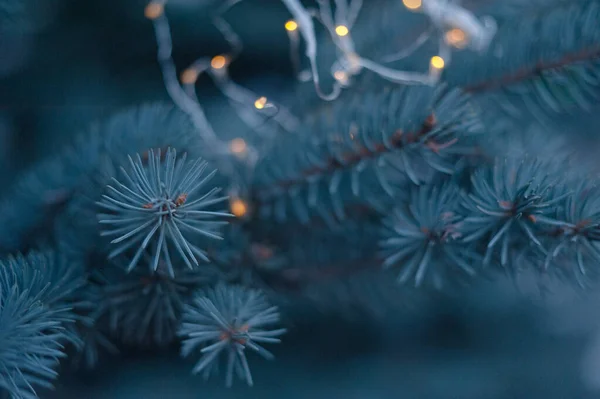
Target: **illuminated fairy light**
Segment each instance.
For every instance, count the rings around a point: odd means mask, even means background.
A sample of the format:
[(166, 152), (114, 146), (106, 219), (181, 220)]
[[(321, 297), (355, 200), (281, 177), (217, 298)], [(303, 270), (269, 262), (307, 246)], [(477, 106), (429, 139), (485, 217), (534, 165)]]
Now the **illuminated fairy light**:
[(192, 68), (187, 68), (189, 69), (184, 70), (181, 75), (181, 79), (182, 83), (187, 84), (194, 84), (196, 81), (198, 77), (198, 72), (196, 69)]
[(247, 150), (247, 146), (246, 141), (240, 138), (236, 138), (231, 141), (229, 146), (232, 153), (239, 155), (245, 154)]
[(162, 3), (156, 2), (150, 2), (145, 8), (144, 13), (145, 17), (151, 20), (157, 19), (159, 17), (163, 14), (164, 10), (164, 6)]
[(247, 207), (246, 203), (242, 200), (238, 198), (233, 198), (230, 204), (230, 209), (232, 214), (237, 217), (240, 218), (246, 215), (248, 210)]
[(445, 62), (443, 58), (439, 56), (433, 56), (431, 59), (430, 63), (433, 68), (439, 70), (443, 69), (445, 65)]
[(462, 30), (458, 28), (453, 28), (445, 33), (444, 37), (447, 44), (451, 45), (457, 48), (463, 48), (467, 46), (468, 41), (466, 33)]
[(341, 70), (339, 70), (334, 72), (334, 77), (339, 83), (343, 84), (347, 84), (348, 82), (348, 74), (345, 72)]
[(293, 20), (288, 20), (285, 24), (285, 29), (289, 32), (293, 32), (297, 30), (298, 29), (298, 25), (296, 21), (292, 19)]
[(224, 56), (220, 55), (216, 55), (218, 56), (213, 57), (211, 61), (211, 67), (214, 69), (222, 69), (227, 64), (227, 60)]
[(335, 29), (336, 34), (341, 37), (347, 36), (349, 32), (349, 28), (344, 25), (338, 25)]
[(410, 10), (418, 10), (421, 8), (422, 4), (422, 0), (403, 0), (403, 3), (406, 8)]
[(259, 110), (260, 110), (264, 109), (267, 103), (267, 98), (263, 96), (263, 97), (258, 98), (254, 103), (255, 108)]

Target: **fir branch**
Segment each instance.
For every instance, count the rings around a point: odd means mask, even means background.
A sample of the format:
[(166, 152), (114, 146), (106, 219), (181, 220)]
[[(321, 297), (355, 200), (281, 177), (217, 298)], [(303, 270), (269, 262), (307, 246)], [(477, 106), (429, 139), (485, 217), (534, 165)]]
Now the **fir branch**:
[[(524, 159), (500, 158), (491, 165), (482, 165), (472, 173), (470, 186), (462, 184), (460, 190), (451, 182), (437, 182), (412, 189), (407, 199), (397, 201), (394, 208), (381, 218), (382, 228), (377, 254), (367, 246), (348, 259), (351, 253), (372, 238), (363, 223), (361, 230), (352, 229), (345, 221), (346, 228), (337, 233), (329, 231), (326, 236), (319, 235), (319, 230), (312, 229), (311, 236), (322, 246), (314, 246), (306, 239), (286, 241), (287, 229), (299, 232), (298, 227), (281, 225), (277, 229), (277, 235), (282, 237), (277, 244), (292, 264), (264, 276), (271, 286), (295, 292), (301, 292), (312, 285), (349, 277), (363, 272), (380, 268), (400, 268), (399, 283), (405, 283), (412, 279), (418, 287), (426, 280), (439, 289), (451, 282), (459, 282), (465, 277), (473, 276), (485, 266), (492, 263), (516, 273), (519, 269), (518, 259), (525, 255), (528, 267), (554, 277), (575, 277), (579, 283), (598, 274), (593, 264), (599, 255), (596, 216), (598, 209), (592, 193), (596, 191), (583, 179), (574, 194), (561, 172), (538, 160), (525, 157)], [(333, 240), (336, 234), (344, 239), (340, 242)], [(354, 222), (361, 223), (359, 218), (353, 218)], [(316, 269), (309, 264), (319, 265)]]
[(147, 167), (146, 155), (150, 149), (173, 147), (196, 158), (200, 158), (199, 138), (195, 135), (193, 126), (184, 114), (169, 106), (157, 103), (129, 108), (114, 115), (101, 123), (93, 125), (87, 133), (78, 137), (73, 145), (64, 156), (74, 170), (80, 171), (76, 180), (77, 186), (64, 212), (56, 219), (54, 231), (57, 245), (65, 252), (74, 253), (78, 256), (85, 256), (89, 252), (99, 249), (99, 225), (97, 219), (97, 203), (105, 192), (106, 188), (118, 174), (122, 166), (128, 163), (129, 157), (137, 153), (141, 155), (143, 165)]
[[(332, 208), (337, 219), (344, 220), (344, 207), (350, 204), (367, 204), (371, 207), (385, 208), (386, 198), (392, 198), (398, 187), (403, 187), (410, 182), (418, 184), (428, 181), (435, 172), (452, 174), (459, 158), (473, 152), (473, 138), (478, 131), (479, 125), (467, 98), (454, 91), (446, 92), (443, 88), (409, 87), (391, 89), (376, 93), (361, 93), (349, 98), (340, 98), (331, 111), (323, 111), (308, 122), (304, 132), (281, 138), (258, 166), (252, 191), (256, 204), (264, 215), (274, 214), (279, 221), (284, 221), (289, 213), (287, 202), (291, 202), (291, 211), (304, 224), (308, 223), (312, 209), (325, 219), (327, 209)], [(288, 152), (293, 148), (292, 157)]]
[(173, 277), (175, 273), (170, 247), (174, 247), (180, 258), (190, 269), (199, 265), (199, 261), (210, 262), (205, 252), (194, 243), (194, 238), (199, 236), (211, 239), (222, 239), (218, 232), (219, 227), (228, 222), (217, 219), (233, 215), (214, 209), (214, 205), (224, 202), (228, 197), (219, 197), (220, 188), (214, 187), (209, 190), (204, 188), (216, 173), (216, 169), (205, 175), (207, 163), (200, 159), (193, 162), (187, 162), (185, 154), (177, 160), (175, 149), (167, 149), (166, 159), (162, 162), (161, 151), (155, 153), (152, 149), (148, 156), (148, 166), (145, 166), (139, 153), (135, 161), (129, 157), (129, 169), (122, 168), (123, 182), (114, 179), (114, 185), (107, 186), (108, 191), (97, 204), (107, 212), (98, 214), (99, 223), (108, 227), (102, 229), (101, 236), (109, 236), (113, 238), (111, 244), (116, 245), (109, 254), (109, 259), (133, 250), (134, 252), (127, 267), (128, 272), (133, 269), (147, 250), (151, 253), (152, 260), (149, 265), (152, 270), (157, 270), (160, 260), (165, 262), (169, 275)]
[(573, 64), (581, 62), (590, 62), (600, 57), (600, 44), (575, 52), (566, 54), (562, 57), (558, 59), (549, 61), (539, 61), (534, 65), (529, 67), (525, 67), (513, 73), (490, 80), (477, 83), (464, 87), (465, 91), (473, 93), (498, 90), (498, 89), (532, 79), (540, 78), (548, 71), (556, 70), (558, 72)]
[(107, 308), (106, 303), (110, 298), (105, 297), (103, 287), (93, 278), (99, 275), (103, 276), (102, 272), (93, 272), (88, 278), (88, 282), (80, 293), (86, 300), (86, 305), (75, 310), (86, 316), (75, 324), (75, 329), (78, 335), (81, 339), (81, 344), (76, 347), (76, 353), (70, 355), (71, 365), (75, 368), (83, 367), (87, 369), (92, 369), (96, 367), (102, 354), (106, 353), (114, 356), (119, 354), (119, 350), (108, 335), (105, 330), (107, 315)]
[[(457, 53), (450, 68), (444, 72), (444, 80), (453, 86), (460, 86), (467, 92), (481, 94), (499, 92), (503, 94), (518, 94), (528, 108), (538, 103), (535, 112), (560, 112), (575, 107), (589, 109), (600, 93), (600, 28), (597, 23), (600, 18), (600, 2), (596, 0), (584, 0), (575, 2), (562, 2), (550, 8), (546, 8), (526, 18), (518, 14), (503, 22), (486, 55), (475, 55), (468, 53)], [(469, 74), (462, 73), (466, 67), (470, 70)]]
[(491, 167), (483, 167), (475, 171), (471, 178), (472, 188), (464, 202), (466, 208), (462, 241), (467, 242), (483, 241), (485, 249), (484, 264), (489, 263), (498, 247), (501, 265), (506, 266), (509, 259), (509, 251), (524, 244), (536, 245), (543, 254), (546, 250), (538, 237), (536, 224), (538, 219), (551, 220), (548, 213), (555, 209), (562, 199), (568, 196), (570, 192), (555, 194), (557, 175), (544, 170), (544, 164), (536, 160), (507, 158), (499, 160)]
[(569, 279), (575, 279), (579, 285), (583, 287), (600, 275), (597, 265), (600, 260), (600, 203), (599, 188), (593, 180), (586, 179), (578, 183), (572, 194), (563, 198), (556, 209), (550, 213), (550, 218), (538, 217), (537, 223), (546, 227), (544, 241), (548, 247), (547, 255), (541, 269), (545, 271), (552, 270), (559, 276)]
[(32, 253), (26, 256), (10, 257), (0, 262), (0, 388), (17, 398), (32, 399), (37, 398), (37, 393), (34, 387), (52, 389), (52, 382), (58, 375), (56, 370), (59, 360), (65, 356), (63, 344), (73, 339), (66, 328), (67, 324), (74, 323), (76, 318), (67, 300), (83, 281), (77, 277), (77, 268), (71, 266), (63, 268), (64, 264), (55, 262), (53, 256), (49, 254)]
[[(127, 344), (166, 346), (174, 341), (184, 305), (189, 302), (194, 292), (213, 280), (209, 271), (189, 270), (181, 271), (174, 277), (170, 276), (165, 262), (161, 262), (160, 267), (155, 271), (150, 271), (138, 268), (129, 273), (117, 265), (110, 265), (94, 273), (94, 279), (99, 291), (97, 319), (108, 323), (108, 328), (112, 336)], [(149, 258), (144, 262), (151, 262)], [(97, 329), (102, 327), (98, 324)]]
[(460, 211), (461, 199), (459, 187), (451, 182), (432, 186), (423, 186), (413, 190), (410, 201), (404, 206), (399, 204), (383, 222), (385, 229), (380, 245), (385, 259), (383, 266), (387, 268), (400, 265), (402, 270), (398, 277), (398, 282), (403, 284), (413, 278), (417, 287), (421, 285), (427, 276), (438, 289), (457, 277), (462, 275), (475, 276), (477, 265), (481, 260), (474, 248), (461, 241), (464, 218)]
[(73, 171), (68, 163), (58, 157), (40, 162), (34, 168), (21, 174), (0, 201), (0, 220), (3, 227), (0, 231), (0, 250), (7, 252), (29, 249), (34, 243), (34, 238), (46, 236), (56, 217), (64, 210), (66, 205), (73, 195), (75, 176), (79, 171)]
[[(364, 146), (358, 146), (351, 152), (344, 153), (337, 157), (330, 157), (321, 165), (301, 171), (300, 176), (296, 179), (285, 180), (277, 183), (277, 188), (289, 189), (289, 188), (299, 184), (303, 184), (312, 177), (318, 176), (324, 174), (332, 174), (341, 169), (355, 167), (362, 161), (369, 160), (377, 157), (387, 152), (401, 149), (406, 146), (419, 141), (425, 136), (432, 131), (436, 123), (435, 115), (432, 112), (425, 120), (418, 131), (405, 133), (400, 129), (391, 135), (388, 147), (384, 144), (376, 144), (371, 148)], [(260, 186), (257, 190), (259, 191), (258, 196), (266, 196), (265, 191)]]
[(99, 324), (96, 320), (93, 324), (79, 326), (78, 331), (82, 341), (81, 349), (76, 353), (71, 356), (72, 365), (75, 369), (84, 368), (88, 370), (94, 369), (100, 361), (101, 355), (105, 353), (115, 356), (121, 352), (112, 341), (100, 328)]
[(131, 153), (145, 152), (152, 148), (164, 148), (170, 145), (187, 151), (195, 156), (199, 154), (198, 139), (194, 134), (193, 127), (182, 113), (175, 111), (173, 107), (157, 103), (130, 108), (118, 113), (102, 123), (93, 124), (88, 132), (78, 135), (70, 145), (20, 175), (0, 200), (0, 250), (8, 252), (25, 251), (47, 236), (52, 234), (57, 245), (67, 252), (81, 252), (96, 242), (97, 226), (94, 222), (95, 202), (100, 196), (116, 169), (125, 162)]
[(269, 306), (262, 294), (256, 290), (250, 290), (240, 286), (227, 286), (219, 283), (214, 289), (203, 292), (199, 292), (193, 303), (187, 306), (184, 313), (182, 326), (179, 333), (183, 338), (181, 354), (187, 356), (199, 349), (203, 355), (194, 368), (193, 373), (203, 373), (205, 379), (215, 370), (222, 354), (227, 354), (226, 385), (232, 386), (234, 374), (249, 384), (254, 384), (247, 360), (245, 350), (249, 348), (267, 359), (273, 359), (273, 355), (260, 344), (267, 343), (280, 343), (279, 336), (285, 333), (286, 329), (272, 329), (270, 326), (279, 322), (279, 315), (276, 307)]

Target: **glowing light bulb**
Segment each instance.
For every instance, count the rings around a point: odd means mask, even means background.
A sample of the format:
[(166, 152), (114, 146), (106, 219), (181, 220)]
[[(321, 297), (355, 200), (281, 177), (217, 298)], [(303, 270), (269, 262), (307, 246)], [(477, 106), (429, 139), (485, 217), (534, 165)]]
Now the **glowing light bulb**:
[(285, 29), (290, 32), (297, 30), (298, 26), (298, 25), (295, 20), (290, 20), (285, 23)]
[(267, 98), (263, 96), (263, 97), (258, 98), (254, 103), (255, 108), (260, 110), (264, 108), (267, 103)]
[(410, 10), (417, 10), (421, 8), (422, 4), (422, 0), (403, 0), (403, 3), (406, 8)]
[(191, 84), (195, 83), (198, 77), (198, 72), (193, 68), (189, 68), (185, 70), (184, 70), (182, 74), (181, 75), (181, 79), (182, 83), (187, 84)]
[(349, 31), (349, 30), (346, 26), (342, 25), (338, 25), (335, 29), (336, 34), (341, 37), (348, 35)]
[(445, 62), (443, 58), (439, 56), (433, 56), (431, 59), (430, 63), (433, 68), (438, 69), (443, 69), (445, 65)]
[(468, 41), (467, 36), (464, 31), (458, 28), (453, 28), (445, 33), (444, 37), (446, 42), (447, 43), (457, 48), (464, 48)]
[(226, 64), (227, 63), (227, 59), (223, 56), (222, 55), (218, 55), (214, 57), (213, 57), (211, 61), (211, 67), (215, 69), (219, 69), (223, 68)]
[(152, 20), (156, 19), (162, 15), (164, 11), (164, 7), (163, 4), (156, 2), (150, 2), (146, 7), (144, 11), (144, 13), (145, 17)]
[(247, 149), (247, 145), (245, 141), (241, 138), (237, 138), (231, 141), (229, 146), (232, 153), (237, 154), (243, 154), (245, 153)]
[(236, 198), (231, 201), (230, 205), (231, 213), (235, 216), (239, 218), (240, 218), (246, 215), (247, 211), (247, 207), (245, 203), (241, 199), (237, 198)]
[(348, 77), (347, 73), (341, 70), (338, 70), (334, 72), (334, 77), (338, 82), (342, 84), (346, 84), (348, 81)]

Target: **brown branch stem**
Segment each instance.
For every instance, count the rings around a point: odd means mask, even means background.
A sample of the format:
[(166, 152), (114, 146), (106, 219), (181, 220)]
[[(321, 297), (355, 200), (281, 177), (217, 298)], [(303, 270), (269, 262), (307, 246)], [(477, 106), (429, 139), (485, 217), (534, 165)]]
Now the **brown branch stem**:
[[(432, 131), (437, 122), (433, 113), (426, 118), (421, 127), (417, 132), (410, 132), (406, 133), (399, 129), (391, 136), (389, 147), (382, 143), (376, 145), (373, 149), (363, 146), (355, 150), (342, 155), (343, 162), (333, 156), (327, 159), (325, 167), (315, 167), (300, 171), (297, 178), (279, 181), (270, 186), (262, 187), (258, 187), (254, 190), (257, 193), (256, 198), (265, 197), (259, 193), (269, 193), (278, 191), (280, 189), (287, 189), (294, 186), (305, 183), (310, 177), (328, 173), (330, 174), (340, 169), (351, 168), (364, 160), (374, 158), (391, 151), (391, 149), (399, 149), (403, 147), (407, 144), (414, 143)], [(435, 142), (430, 144), (435, 147)]]
[(472, 93), (496, 90), (503, 87), (518, 83), (538, 75), (545, 71), (562, 68), (573, 63), (589, 60), (600, 56), (600, 45), (598, 45), (568, 54), (561, 58), (556, 60), (545, 62), (541, 61), (532, 66), (523, 68), (511, 74), (475, 84), (467, 86), (463, 90)]

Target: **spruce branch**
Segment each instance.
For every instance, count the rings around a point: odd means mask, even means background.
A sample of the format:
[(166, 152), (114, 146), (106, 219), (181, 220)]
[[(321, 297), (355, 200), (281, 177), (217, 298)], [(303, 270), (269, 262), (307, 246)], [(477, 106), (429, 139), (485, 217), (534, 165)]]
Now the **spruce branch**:
[[(600, 57), (600, 43), (599, 45), (581, 50), (577, 52), (569, 53), (558, 59), (546, 62), (540, 61), (528, 68), (523, 68), (515, 73), (506, 75), (495, 79), (466, 86), (465, 89), (467, 92), (476, 93), (496, 90), (526, 81), (532, 79), (539, 78), (546, 79), (551, 78), (554, 73), (577, 71), (574, 67), (568, 68), (572, 65), (577, 65), (578, 63), (589, 62), (589, 67), (585, 69), (581, 68), (581, 74), (587, 70), (591, 74), (596, 71), (597, 65), (596, 59)], [(590, 84), (594, 84), (596, 80), (591, 75), (586, 79)]]
[(599, 188), (593, 180), (591, 182), (586, 179), (578, 183), (572, 194), (564, 198), (554, 212), (550, 213), (550, 218), (538, 218), (538, 223), (546, 227), (545, 233), (546, 237), (544, 241), (548, 246), (547, 256), (543, 264), (543, 270), (555, 270), (558, 274), (567, 278), (574, 278), (580, 286), (585, 286), (587, 281), (591, 281), (598, 276), (597, 264), (600, 260), (600, 217)]
[(474, 276), (480, 259), (474, 248), (461, 241), (464, 218), (460, 211), (461, 199), (461, 192), (456, 184), (447, 182), (439, 185), (422, 186), (414, 189), (409, 202), (395, 207), (389, 217), (384, 218), (383, 223), (385, 230), (380, 245), (385, 259), (383, 267), (401, 266), (401, 271), (398, 277), (399, 284), (414, 278), (415, 286), (420, 286), (428, 274), (435, 287), (439, 288), (460, 275)]
[(74, 326), (78, 336), (81, 338), (81, 344), (76, 347), (76, 352), (70, 356), (71, 364), (75, 369), (82, 367), (89, 370), (95, 368), (100, 360), (100, 356), (105, 353), (115, 356), (120, 353), (118, 349), (106, 332), (104, 327), (106, 323), (107, 314), (107, 307), (105, 304), (110, 298), (105, 297), (104, 287), (92, 280), (92, 275), (99, 276), (103, 276), (103, 273), (92, 273), (88, 277), (88, 281), (80, 292), (80, 295), (86, 299), (86, 306), (76, 309), (78, 313), (86, 315)]
[(101, 355), (105, 353), (115, 356), (121, 352), (112, 341), (100, 328), (96, 320), (93, 324), (79, 326), (78, 330), (82, 340), (82, 345), (80, 350), (71, 356), (72, 365), (75, 369), (82, 368), (89, 370), (94, 369), (100, 361)]
[(501, 265), (506, 266), (509, 259), (509, 250), (524, 243), (534, 245), (543, 253), (547, 253), (539, 237), (537, 221), (541, 219), (549, 222), (553, 219), (547, 214), (555, 209), (565, 197), (569, 196), (570, 192), (555, 193), (557, 176), (544, 171), (544, 164), (536, 160), (505, 158), (496, 161), (492, 167), (482, 167), (475, 171), (471, 178), (472, 187), (464, 203), (466, 210), (463, 233), (463, 241), (468, 243), (483, 239), (485, 246), (484, 265), (490, 262), (495, 251), (499, 248), (500, 260)]
[(77, 171), (76, 188), (64, 212), (57, 216), (53, 232), (58, 246), (65, 252), (74, 253), (78, 256), (84, 256), (95, 250), (99, 250), (100, 243), (98, 239), (100, 225), (97, 221), (98, 208), (96, 204), (106, 192), (106, 188), (118, 175), (120, 168), (128, 163), (129, 157), (137, 153), (141, 154), (142, 162), (146, 167), (148, 163), (147, 154), (150, 149), (173, 147), (196, 158), (201, 157), (202, 151), (198, 138), (195, 134), (193, 126), (185, 115), (171, 106), (160, 103), (151, 103), (126, 109), (113, 115), (106, 120), (91, 126), (88, 132), (77, 137), (74, 144), (61, 155), (73, 171)]
[(276, 307), (269, 306), (261, 292), (238, 286), (227, 286), (219, 283), (214, 289), (199, 292), (193, 302), (185, 308), (182, 325), (179, 334), (183, 339), (181, 354), (187, 356), (199, 350), (202, 355), (192, 373), (203, 373), (204, 378), (208, 378), (218, 365), (221, 355), (227, 355), (226, 368), (226, 385), (231, 387), (234, 375), (253, 386), (253, 381), (246, 357), (246, 349), (250, 349), (267, 359), (275, 357), (261, 345), (265, 343), (280, 343), (279, 336), (285, 333), (286, 329), (272, 329), (272, 325), (279, 322), (279, 315)]
[(87, 132), (77, 135), (71, 144), (17, 176), (14, 184), (5, 191), (0, 200), (0, 224), (5, 227), (0, 230), (0, 250), (4, 252), (25, 252), (43, 238), (54, 234), (53, 241), (65, 251), (72, 252), (85, 252), (85, 248), (95, 244), (97, 235), (97, 224), (93, 223), (95, 208), (93, 204), (100, 196), (116, 169), (126, 161), (129, 154), (137, 152), (145, 152), (152, 148), (164, 148), (172, 146), (198, 156), (199, 143), (189, 120), (172, 106), (159, 103), (149, 103), (120, 111), (101, 123), (93, 123)]
[[(300, 0), (283, 0), (305, 41), (314, 85), (321, 99), (337, 101), (313, 103), (302, 97), (304, 118), (301, 128), (286, 109), (273, 104), (231, 81), (227, 68), (242, 48), (241, 40), (220, 15), (239, 0), (227, 1), (212, 18), (232, 48), (231, 54), (196, 61), (178, 83), (168, 22), (164, 13), (165, 0), (155, 0), (146, 11), (155, 28), (159, 62), (169, 95), (190, 119), (157, 106), (145, 106), (119, 114), (75, 144), (24, 176), (2, 201), (0, 249), (12, 251), (36, 244), (41, 235), (54, 235), (56, 246), (83, 258), (94, 271), (83, 291), (82, 263), (69, 263), (54, 253), (12, 257), (0, 263), (0, 387), (15, 397), (36, 398), (35, 386), (50, 388), (66, 342), (74, 343), (90, 366), (97, 361), (99, 348), (116, 349), (104, 334), (105, 322), (113, 335), (129, 343), (163, 345), (182, 338), (182, 356), (200, 355), (192, 371), (208, 377), (224, 362), (226, 386), (231, 386), (235, 377), (254, 384), (247, 358), (247, 348), (270, 360), (273, 356), (262, 344), (278, 343), (286, 330), (280, 327), (279, 309), (268, 302), (302, 306), (302, 299), (332, 306), (340, 313), (357, 304), (372, 314), (413, 294), (410, 289), (398, 290), (390, 273), (401, 283), (440, 288), (480, 273), (489, 264), (513, 273), (523, 268), (577, 280), (582, 285), (600, 275), (600, 206), (597, 186), (578, 175), (566, 180), (562, 172), (534, 158), (498, 158), (475, 166), (470, 163), (482, 140), (476, 100), (513, 95), (548, 112), (560, 112), (572, 105), (590, 107), (600, 85), (600, 0), (587, 0), (551, 7), (532, 18), (504, 19), (497, 30), (452, 1), (423, 0), (423, 10), (433, 25), (413, 46), (390, 57), (389, 44), (396, 45), (398, 18), (385, 7), (371, 9), (365, 29), (375, 32), (362, 38), (354, 25), (362, 17), (363, 1), (334, 0), (317, 0), (318, 10), (305, 9)], [(196, 78), (205, 71), (250, 126), (269, 145), (257, 146), (240, 138), (233, 147), (213, 131), (195, 93)], [(464, 50), (430, 65), (429, 73), (410, 72), (395, 64), (448, 28), (462, 28), (476, 54)], [(313, 20), (321, 21), (332, 41), (331, 62), (332, 91), (328, 95), (316, 65), (317, 45)], [(239, 221), (224, 232), (221, 228), (230, 215), (222, 209), (221, 186), (233, 193), (230, 208)], [(203, 160), (213, 155), (231, 181), (222, 183)], [(433, 44), (444, 57), (448, 46), (440, 41)], [(99, 235), (110, 238), (108, 249), (97, 239)], [(399, 87), (394, 84), (417, 82), (424, 86)], [(80, 301), (86, 302), (85, 317), (78, 313)], [(173, 149), (193, 155), (190, 163)], [(507, 140), (489, 129), (492, 140)], [(279, 110), (273, 118), (261, 109)], [(429, 63), (417, 60), (416, 71)], [(441, 76), (446, 83), (433, 86)]]
[(60, 359), (65, 357), (64, 344), (75, 339), (67, 329), (68, 324), (75, 323), (76, 317), (68, 300), (83, 281), (77, 277), (77, 268), (71, 267), (63, 268), (63, 263), (56, 262), (52, 254), (31, 253), (26, 256), (9, 257), (0, 262), (0, 388), (17, 398), (34, 399), (39, 397), (34, 387), (52, 389), (52, 382), (58, 375), (56, 370)]
[[(389, 89), (373, 93), (357, 93), (351, 98), (340, 98), (331, 109), (323, 110), (308, 121), (302, 133), (281, 137), (257, 168), (255, 181), (252, 188), (253, 196), (262, 212), (276, 215), (279, 221), (286, 220), (290, 211), (305, 225), (310, 219), (310, 211), (314, 209), (323, 217), (328, 208), (332, 208), (336, 218), (343, 220), (345, 216), (344, 207), (353, 203), (373, 205), (394, 196), (399, 188), (411, 183), (420, 184), (428, 181), (434, 172), (452, 174), (455, 166), (461, 158), (474, 152), (473, 140), (480, 127), (468, 99), (456, 91), (445, 91), (443, 87), (435, 89), (421, 86)], [(290, 156), (288, 151), (294, 147), (294, 154)]]
[[(158, 269), (153, 271), (137, 268), (128, 273), (122, 268), (117, 265), (108, 265), (94, 273), (95, 284), (99, 289), (98, 308), (98, 319), (105, 317), (108, 328), (112, 336), (127, 344), (166, 346), (174, 341), (184, 305), (190, 301), (192, 294), (212, 280), (211, 273), (207, 271), (189, 270), (179, 271), (175, 277), (169, 275), (166, 262), (162, 261)], [(143, 262), (150, 262), (152, 258), (148, 257)]]
[[(476, 94), (499, 93), (495, 96), (515, 94), (522, 98), (526, 108), (536, 107), (532, 112), (558, 113), (575, 108), (589, 110), (600, 94), (600, 30), (597, 22), (600, 18), (600, 2), (596, 0), (584, 0), (573, 2), (562, 2), (557, 5), (525, 17), (515, 15), (501, 23), (498, 32), (487, 53), (476, 57), (466, 52), (455, 54), (453, 65), (445, 71), (443, 79), (451, 85), (463, 87), (467, 92)], [(470, 74), (461, 73), (468, 66)], [(519, 107), (513, 103), (513, 108)]]
[(228, 222), (218, 219), (232, 215), (219, 210), (213, 210), (214, 205), (224, 202), (228, 198), (217, 196), (221, 188), (214, 187), (209, 190), (203, 187), (212, 179), (216, 172), (205, 173), (208, 164), (199, 158), (193, 162), (187, 162), (187, 153), (177, 159), (175, 149), (168, 149), (163, 162), (160, 149), (156, 152), (150, 149), (147, 167), (138, 153), (135, 161), (130, 157), (128, 169), (122, 168), (123, 182), (114, 179), (114, 185), (107, 186), (108, 194), (103, 195), (98, 205), (106, 212), (98, 215), (99, 223), (108, 227), (102, 229), (101, 235), (112, 237), (111, 242), (114, 246), (108, 257), (113, 258), (131, 249), (134, 253), (127, 267), (128, 272), (133, 269), (147, 250), (151, 253), (152, 260), (149, 265), (152, 270), (157, 270), (160, 261), (164, 260), (169, 275), (173, 277), (175, 273), (171, 252), (173, 246), (182, 260), (190, 269), (199, 265), (199, 261), (210, 262), (205, 252), (193, 242), (194, 237), (205, 237), (211, 239), (221, 239), (217, 228)]

